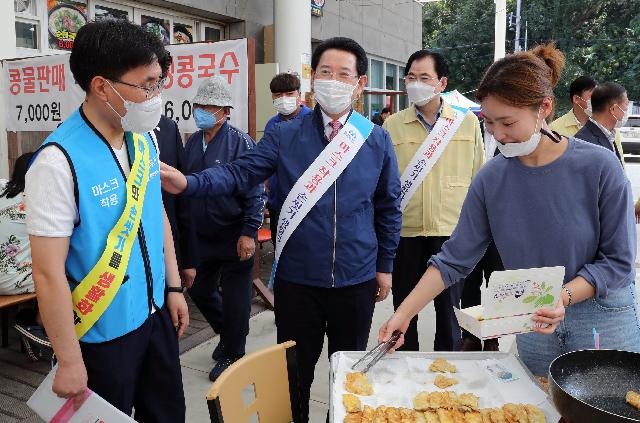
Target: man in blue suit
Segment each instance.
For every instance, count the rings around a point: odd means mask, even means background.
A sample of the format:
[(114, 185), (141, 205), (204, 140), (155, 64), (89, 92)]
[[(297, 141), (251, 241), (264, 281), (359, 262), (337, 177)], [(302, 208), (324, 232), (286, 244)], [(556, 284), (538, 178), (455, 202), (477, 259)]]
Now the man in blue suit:
[(627, 122), (631, 107), (624, 87), (616, 83), (610, 82), (606, 82), (597, 86), (593, 91), (591, 99), (593, 111), (593, 115), (586, 123), (583, 128), (576, 133), (575, 137), (594, 144), (599, 145), (615, 153), (619, 160), (623, 163), (623, 152), (619, 150), (618, 146), (615, 142), (616, 134), (617, 129), (623, 126)]
[[(324, 41), (314, 51), (311, 62), (314, 97), (318, 104), (313, 112), (297, 119), (275, 125), (252, 150), (232, 162), (185, 177), (177, 170), (163, 164), (161, 174), (164, 189), (170, 192), (203, 197), (216, 197), (242, 192), (276, 174), (278, 183), (277, 202), (282, 205), (276, 247), (278, 262), (274, 288), (277, 341), (295, 340), (300, 380), (300, 398), (294, 400), (294, 408), (301, 413), (295, 423), (308, 421), (310, 389), (314, 376), (314, 369), (322, 351), (325, 333), (328, 339), (328, 354), (343, 350), (366, 350), (375, 302), (386, 299), (391, 287), (391, 273), (401, 230), (400, 187), (398, 167), (390, 136), (382, 127), (375, 125), (352, 109), (352, 104), (366, 87), (367, 57), (362, 47), (351, 39), (338, 37)], [(308, 168), (316, 176), (303, 177)]]

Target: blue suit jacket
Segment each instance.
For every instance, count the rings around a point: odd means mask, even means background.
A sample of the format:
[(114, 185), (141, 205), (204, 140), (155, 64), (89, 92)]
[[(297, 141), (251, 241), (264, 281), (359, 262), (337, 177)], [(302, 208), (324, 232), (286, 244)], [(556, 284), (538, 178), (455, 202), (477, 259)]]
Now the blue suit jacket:
[(608, 137), (603, 132), (592, 120), (588, 120), (584, 126), (576, 133), (575, 138), (583, 140), (593, 144), (599, 145), (615, 153), (619, 160), (622, 161), (620, 153), (615, 145), (612, 146), (612, 144)]
[[(163, 202), (172, 231), (178, 264), (180, 269), (187, 269), (197, 267), (199, 256), (197, 248), (197, 240), (190, 205), (190, 199), (172, 195), (163, 191), (162, 196)], [(184, 146), (176, 123), (163, 115), (158, 126), (154, 131), (159, 145), (161, 161), (184, 172), (186, 167)]]
[[(320, 199), (302, 221), (284, 247), (277, 270), (277, 279), (305, 285), (324, 287), (342, 287), (358, 284), (375, 278), (376, 272), (391, 272), (400, 234), (402, 215), (400, 208), (400, 186), (398, 166), (389, 134), (381, 127), (376, 125), (360, 150), (335, 183)], [(299, 178), (328, 144), (320, 109), (316, 108), (314, 112), (297, 119), (277, 124), (267, 132), (255, 148), (229, 163), (207, 169), (194, 175), (187, 176), (188, 184), (185, 195), (213, 197), (233, 195), (251, 188), (275, 173), (278, 181), (277, 203), (281, 204)]]

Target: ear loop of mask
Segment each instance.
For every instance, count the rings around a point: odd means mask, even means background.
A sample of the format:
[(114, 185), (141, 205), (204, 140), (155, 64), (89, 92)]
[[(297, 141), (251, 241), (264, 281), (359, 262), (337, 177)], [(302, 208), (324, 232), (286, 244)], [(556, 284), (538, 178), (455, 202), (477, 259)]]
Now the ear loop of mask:
[[(550, 139), (557, 144), (562, 141), (562, 136), (556, 132), (554, 131), (549, 131), (545, 129), (544, 128), (544, 124), (545, 120), (546, 119), (541, 116), (542, 112), (542, 107), (541, 105), (539, 110), (538, 108), (538, 118), (542, 118), (542, 121), (540, 123), (540, 132), (543, 136), (544, 135)], [(538, 122), (536, 122), (536, 129), (538, 126)]]
[(227, 118), (226, 117), (223, 112), (223, 114), (222, 118), (218, 119), (217, 117), (219, 112), (222, 111), (224, 111), (224, 107), (219, 107), (221, 108), (214, 112), (210, 112), (203, 108), (203, 110), (204, 110), (213, 115), (216, 120), (214, 124), (214, 126), (223, 121)]
[[(114, 92), (119, 96), (125, 106), (125, 112), (126, 110), (126, 106), (127, 100), (125, 100), (115, 88), (108, 79), (105, 79)], [(109, 101), (107, 99), (106, 103), (114, 112), (114, 113), (123, 120), (124, 116), (120, 115), (115, 108), (111, 105)], [(125, 114), (126, 116), (126, 111)]]
[[(562, 139), (561, 135), (554, 131), (550, 131), (544, 128), (543, 123), (544, 125), (545, 118), (542, 118), (541, 126), (540, 129), (540, 133), (546, 136), (551, 139), (555, 144), (559, 143), (563, 140)], [(540, 108), (538, 112), (538, 116), (541, 117), (542, 108)]]
[(616, 118), (612, 111), (611, 113), (616, 119), (616, 121), (619, 121), (624, 119), (627, 113), (628, 112), (623, 109), (622, 109), (617, 103), (613, 105), (618, 108), (623, 114), (621, 119)]

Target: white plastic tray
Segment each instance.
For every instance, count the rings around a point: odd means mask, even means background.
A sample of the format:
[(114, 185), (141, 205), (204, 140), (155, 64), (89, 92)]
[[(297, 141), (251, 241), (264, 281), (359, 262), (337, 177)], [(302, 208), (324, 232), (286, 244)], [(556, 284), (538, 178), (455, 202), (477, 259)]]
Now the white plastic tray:
[[(504, 352), (398, 352), (388, 355), (366, 373), (375, 390), (372, 396), (359, 396), (363, 405), (368, 405), (375, 408), (382, 405), (400, 407), (413, 408), (413, 399), (420, 392), (444, 391), (433, 385), (436, 374), (427, 369), (435, 358), (444, 358), (457, 366), (457, 373), (448, 376), (458, 379), (460, 383), (446, 389), (460, 393), (472, 393), (480, 397), (480, 408), (500, 407), (506, 403), (530, 403), (539, 407), (545, 414), (549, 423), (556, 423), (560, 417), (550, 400), (537, 381), (524, 365), (513, 354)], [(342, 394), (346, 393), (344, 386), (345, 374), (352, 371), (351, 366), (366, 353), (341, 351), (331, 355), (330, 386), (330, 423), (342, 423), (346, 414), (342, 401)], [(483, 365), (488, 360), (498, 360), (519, 378), (509, 382), (499, 382), (486, 371)]]

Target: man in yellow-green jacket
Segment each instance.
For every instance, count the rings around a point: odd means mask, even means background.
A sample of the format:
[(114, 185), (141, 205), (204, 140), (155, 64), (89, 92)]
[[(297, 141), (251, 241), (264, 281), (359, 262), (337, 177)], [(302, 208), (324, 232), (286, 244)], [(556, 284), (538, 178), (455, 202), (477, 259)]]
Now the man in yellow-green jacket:
[[(401, 174), (403, 219), (400, 242), (394, 263), (393, 284), (392, 288), (394, 307), (398, 307), (415, 286), (426, 269), (429, 258), (440, 251), (442, 245), (451, 235), (458, 222), (460, 211), (472, 178), (484, 162), (484, 151), (482, 135), (478, 120), (472, 112), (446, 103), (439, 97), (447, 84), (447, 62), (441, 54), (421, 49), (410, 57), (405, 68), (405, 82), (411, 106), (389, 117), (383, 125), (391, 135)], [(459, 307), (463, 284), (446, 290), (435, 299), (436, 317), (436, 335), (433, 350), (440, 351), (459, 350), (462, 343), (460, 330), (452, 306)], [(416, 317), (404, 335), (405, 340), (403, 350), (419, 350)]]

